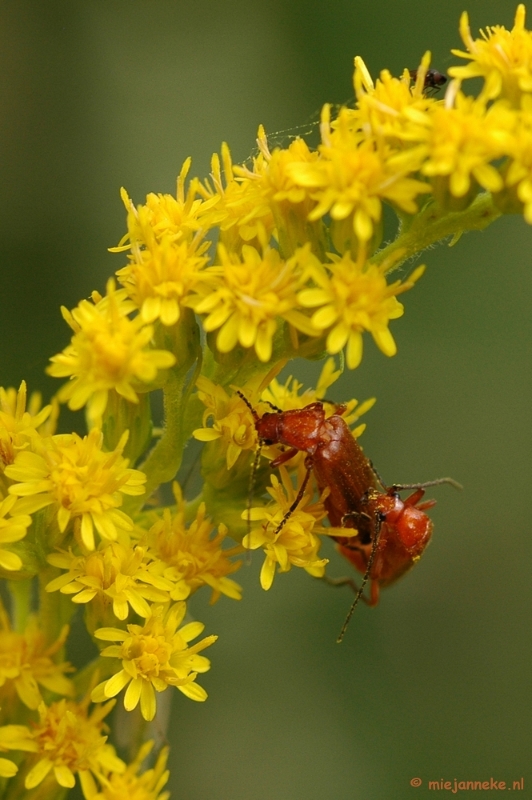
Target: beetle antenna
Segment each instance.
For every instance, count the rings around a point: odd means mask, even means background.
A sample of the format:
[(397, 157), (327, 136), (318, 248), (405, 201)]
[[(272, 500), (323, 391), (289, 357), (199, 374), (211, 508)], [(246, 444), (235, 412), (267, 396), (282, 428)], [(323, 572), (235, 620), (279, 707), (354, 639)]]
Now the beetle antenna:
[[(255, 453), (250, 473), (248, 489), (247, 516), (247, 527), (248, 543), (251, 533), (251, 519), (250, 514), (253, 501), (255, 486), (255, 481), (262, 450), (262, 441), (259, 440), (259, 444)], [(246, 561), (248, 567), (251, 562), (251, 547), (248, 546)]]
[(236, 390), (236, 393), (242, 400), (248, 408), (252, 415), (255, 422), (259, 419), (257, 412), (250, 402), (246, 397), (240, 390)]
[(371, 550), (365, 574), (364, 574), (361, 585), (350, 608), (336, 642), (341, 644), (348, 626), (360, 599), (361, 599), (365, 586), (369, 578), (375, 557), (383, 521), (379, 513), (378, 519), (378, 523), (373, 541)]
[(265, 400), (262, 400), (262, 402), (270, 406), (275, 412), (279, 413), (283, 413), (282, 409), (275, 405), (269, 401)]
[(459, 490), (463, 490), (463, 486), (455, 480), (449, 477), (446, 477), (421, 483), (413, 484), (393, 484), (388, 490), (396, 491), (422, 489), (438, 485), (448, 484)]

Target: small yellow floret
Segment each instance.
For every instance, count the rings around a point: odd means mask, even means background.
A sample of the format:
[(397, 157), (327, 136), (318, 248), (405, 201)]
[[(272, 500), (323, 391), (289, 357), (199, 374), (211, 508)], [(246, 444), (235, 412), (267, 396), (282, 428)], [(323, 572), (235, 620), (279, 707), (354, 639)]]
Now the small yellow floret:
[(503, 187), (503, 181), (500, 172), (491, 162), (505, 154), (511, 143), (511, 133), (516, 121), (515, 115), (502, 103), (497, 103), (488, 108), (482, 100), (467, 97), (458, 91), (454, 107), (438, 106), (433, 112), (431, 130), (428, 136), (428, 147), (427, 158), (421, 170), (424, 174), (431, 177), (447, 177), (449, 184), (449, 192), (456, 198), (464, 197), (470, 190), (473, 181), (488, 191), (497, 192)]
[(132, 263), (116, 272), (120, 282), (125, 288), (128, 295), (139, 309), (143, 321), (148, 324), (159, 319), (164, 326), (172, 326), (178, 322), (182, 313), (182, 308), (191, 292), (202, 278), (202, 270), (208, 259), (197, 252), (196, 247), (198, 243), (196, 239), (192, 245), (187, 242), (176, 242), (169, 237), (165, 237), (160, 240), (153, 236), (146, 248), (141, 249), (131, 256)]
[(373, 237), (375, 225), (381, 221), (383, 199), (394, 204), (407, 213), (412, 214), (417, 212), (416, 197), (421, 193), (431, 192), (429, 185), (407, 175), (421, 163), (419, 156), (413, 161), (384, 148), (376, 150), (372, 142), (364, 140), (361, 131), (352, 125), (351, 111), (342, 109), (332, 130), (329, 117), (330, 111), (327, 105), (322, 113), (322, 144), (320, 148), (321, 160), (308, 164), (292, 164), (289, 169), (291, 176), (297, 184), (310, 190), (311, 196), (318, 203), (309, 216), (310, 220), (318, 219), (329, 213), (334, 222), (350, 220), (354, 234), (361, 243), (366, 243)]
[(97, 600), (101, 607), (100, 618), (105, 617), (105, 610), (111, 603), (115, 618), (125, 621), (131, 608), (138, 615), (145, 618), (150, 614), (149, 602), (163, 603), (170, 601), (170, 591), (173, 587), (172, 583), (160, 576), (161, 569), (157, 570), (157, 565), (143, 547), (126, 547), (118, 542), (110, 542), (105, 547), (86, 556), (76, 556), (71, 552), (52, 553), (48, 558), (48, 563), (67, 571), (52, 581), (44, 588), (50, 592), (58, 590), (67, 595), (71, 595), (73, 603), (84, 604)]
[(9, 572), (21, 570), (23, 563), (21, 559), (17, 554), (1, 546), (19, 541), (25, 537), (32, 520), (30, 515), (20, 513), (20, 502), (12, 494), (0, 501), (0, 568)]
[(168, 800), (171, 795), (168, 791), (161, 791), (169, 779), (169, 771), (166, 767), (169, 751), (169, 747), (163, 747), (157, 756), (154, 766), (149, 769), (145, 766), (154, 743), (151, 739), (142, 745), (133, 761), (127, 765), (126, 770), (122, 772), (108, 772), (99, 792), (94, 795), (86, 793), (90, 800), (124, 800), (128, 798), (132, 800)]
[[(237, 168), (233, 168), (229, 147), (223, 142), (222, 149), (222, 162), (217, 154), (213, 155), (211, 162), (211, 174), (213, 185), (206, 181), (204, 186), (199, 185), (199, 191), (209, 205), (202, 219), (203, 224), (209, 228), (218, 227), (220, 232), (220, 242), (228, 249), (239, 253), (243, 244), (257, 245), (264, 236), (270, 237), (274, 227), (274, 221), (271, 209), (262, 188), (253, 175), (246, 170), (240, 169), (236, 177)], [(261, 169), (260, 158), (257, 167)], [(222, 177), (222, 164), (225, 181)]]
[(51, 504), (57, 512), (57, 525), (63, 534), (72, 519), (75, 523), (75, 532), (83, 546), (89, 551), (94, 549), (94, 527), (103, 539), (116, 540), (119, 530), (130, 530), (134, 527), (131, 519), (119, 509), (123, 499), (121, 495), (143, 495), (146, 476), (142, 472), (128, 468), (128, 462), (121, 454), (127, 440), (127, 430), (114, 451), (107, 453), (102, 450), (103, 437), (99, 429), (93, 429), (87, 436), (82, 438), (76, 434), (55, 435), (43, 441), (38, 452), (23, 451), (18, 454), (13, 465), (6, 468), (6, 476), (17, 482), (9, 488), (10, 494), (22, 498), (17, 506), (22, 512), (30, 514)]
[(270, 360), (272, 353), (272, 341), (277, 328), (277, 317), (284, 317), (293, 322), (291, 313), (297, 304), (296, 293), (300, 285), (300, 270), (297, 257), (284, 262), (276, 249), (265, 248), (262, 254), (254, 247), (243, 245), (241, 258), (220, 245), (218, 254), (222, 265), (206, 269), (208, 283), (202, 288), (198, 287), (198, 296), (190, 299), (190, 304), (198, 314), (205, 315), (203, 326), (206, 332), (218, 331), (216, 338), (216, 347), (222, 353), (228, 353), (239, 344), (245, 348), (254, 348), (260, 361), (265, 362)]
[(155, 557), (165, 579), (171, 584), (170, 597), (176, 601), (186, 599), (201, 586), (208, 585), (212, 590), (211, 603), (216, 602), (222, 594), (237, 600), (241, 600), (242, 590), (239, 584), (227, 577), (239, 569), (242, 561), (232, 562), (231, 558), (242, 551), (240, 547), (222, 549), (222, 545), (227, 535), (227, 527), (220, 523), (217, 534), (212, 538), (213, 524), (206, 515), (205, 503), (200, 504), (195, 518), (187, 528), (185, 524), (186, 505), (177, 482), (173, 487), (177, 508), (175, 515), (165, 508), (162, 517), (150, 529), (143, 540), (149, 543), (150, 553)]
[(467, 12), (463, 12), (460, 22), (460, 34), (468, 52), (453, 50), (454, 54), (471, 62), (466, 66), (453, 67), (448, 70), (450, 75), (461, 80), (476, 77), (484, 77), (485, 83), (482, 95), (489, 99), (502, 97), (508, 100), (518, 108), (521, 95), (532, 91), (532, 33), (525, 29), (526, 8), (524, 4), (519, 4), (516, 11), (513, 30), (509, 31), (500, 25), (487, 27), (485, 31), (480, 31), (481, 39), (472, 39)]
[(0, 386), (0, 474), (6, 466), (13, 463), (16, 452), (28, 447), (32, 440), (39, 436), (43, 431), (43, 427), (50, 416), (52, 409), (51, 404), (41, 408), (41, 397), (39, 393), (32, 393), (27, 408), (27, 391), (26, 382), (22, 381), (18, 391), (11, 387), (5, 389)]
[(42, 700), (40, 687), (60, 695), (72, 696), (74, 692), (73, 682), (64, 674), (73, 670), (68, 662), (56, 663), (52, 657), (63, 648), (69, 631), (68, 626), (64, 626), (57, 640), (53, 644), (48, 643), (35, 615), (31, 615), (22, 634), (12, 630), (9, 618), (4, 608), (0, 605), (0, 701), (2, 708), (11, 706), (14, 693), (29, 709), (36, 709)]
[[(253, 422), (250, 418), (246, 405), (236, 393), (230, 395), (220, 386), (216, 385), (202, 375), (197, 381), (198, 395), (206, 407), (203, 417), (203, 427), (193, 431), (193, 435), (197, 440), (205, 442), (220, 440), (226, 449), (226, 461), (228, 470), (232, 468), (243, 451), (253, 449), (256, 444), (256, 434)], [(212, 426), (208, 425), (212, 419)]]
[[(272, 487), (267, 489), (273, 501), (269, 506), (255, 507), (249, 510), (249, 518), (253, 521), (265, 520), (263, 525), (244, 537), (243, 546), (252, 550), (262, 548), (266, 556), (261, 570), (260, 579), (262, 588), (266, 590), (271, 588), (277, 567), (279, 572), (288, 572), (293, 566), (302, 568), (314, 577), (322, 577), (328, 560), (318, 558), (321, 541), (314, 531), (316, 526), (326, 515), (322, 502), (312, 503), (313, 490), (307, 489), (296, 508), (288, 517), (280, 529), (279, 528), (296, 498), (297, 491), (294, 487), (286, 469), (281, 466), (280, 471), (282, 484), (274, 474), (271, 478)], [(248, 510), (242, 514), (243, 519), (248, 519)], [(302, 469), (299, 478), (304, 478)]]
[(115, 696), (127, 686), (124, 698), (124, 706), (129, 712), (138, 706), (139, 700), (142, 716), (149, 721), (154, 718), (156, 710), (155, 691), (160, 692), (174, 685), (191, 700), (202, 701), (207, 699), (207, 692), (195, 682), (197, 674), (210, 670), (210, 661), (197, 653), (216, 642), (217, 636), (208, 636), (189, 648), (187, 643), (203, 632), (204, 626), (201, 622), (193, 622), (179, 628), (186, 612), (186, 604), (180, 601), (166, 610), (161, 606), (153, 606), (151, 615), (143, 625), (128, 625), (126, 630), (115, 628), (101, 628), (94, 633), (99, 640), (120, 642), (101, 651), (101, 656), (119, 659), (123, 668), (112, 677), (95, 687), (91, 696), (93, 702), (99, 703)]
[(84, 300), (70, 313), (67, 309), (62, 308), (63, 316), (74, 332), (70, 345), (61, 353), (53, 357), (47, 371), (55, 377), (71, 377), (70, 381), (61, 388), (58, 394), (59, 399), (75, 410), (87, 405), (87, 412), (92, 424), (98, 424), (106, 407), (109, 391), (114, 390), (128, 401), (138, 403), (138, 398), (134, 385), (138, 382), (142, 385), (153, 381), (156, 377), (158, 370), (170, 368), (175, 362), (175, 356), (168, 351), (151, 349), (150, 345), (153, 335), (153, 326), (145, 324), (141, 316), (131, 319), (127, 316), (133, 310), (133, 304), (127, 299), (125, 290), (115, 291), (114, 282), (111, 278), (107, 285), (107, 295), (102, 298), (98, 293), (94, 293), (92, 302)]
[(94, 776), (102, 782), (110, 771), (121, 772), (125, 770), (125, 764), (117, 756), (113, 747), (106, 743), (107, 736), (101, 734), (108, 729), (103, 722), (104, 717), (113, 709), (114, 701), (97, 708), (89, 715), (87, 709), (89, 703), (87, 698), (80, 703), (62, 700), (47, 706), (41, 702), (38, 708), (39, 721), (33, 723), (32, 728), (20, 725), (7, 725), (0, 729), (0, 750), (21, 750), (33, 753), (32, 766), (26, 776), (24, 784), (27, 791), (43, 784), (43, 797), (56, 796), (58, 785), (64, 789), (74, 788), (78, 776), (86, 797), (91, 796), (85, 793), (85, 789), (94, 787)]
[(410, 289), (422, 273), (423, 268), (417, 268), (406, 282), (397, 281), (387, 285), (384, 268), (368, 263), (354, 262), (348, 252), (342, 259), (331, 255), (332, 263), (320, 264), (317, 259), (309, 259), (308, 272), (317, 288), (304, 289), (298, 296), (299, 304), (309, 308), (317, 308), (311, 319), (313, 326), (327, 333), (326, 349), (333, 355), (346, 348), (347, 365), (351, 370), (359, 366), (362, 356), (362, 331), (370, 331), (377, 345), (386, 356), (393, 356), (396, 352), (396, 345), (388, 327), (389, 321), (401, 317), (404, 311), (402, 304), (397, 301), (396, 295)]

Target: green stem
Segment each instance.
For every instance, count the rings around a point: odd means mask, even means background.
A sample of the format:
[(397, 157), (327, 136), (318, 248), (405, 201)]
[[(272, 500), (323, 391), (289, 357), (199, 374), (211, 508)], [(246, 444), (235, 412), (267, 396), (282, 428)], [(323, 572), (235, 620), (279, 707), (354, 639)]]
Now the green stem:
[(183, 423), (188, 400), (201, 369), (201, 358), (198, 357), (194, 371), (187, 384), (187, 372), (183, 369), (171, 371), (169, 378), (163, 390), (165, 425), (163, 434), (144, 462), (139, 467), (147, 476), (146, 490), (145, 494), (127, 503), (127, 512), (131, 514), (132, 506), (138, 511), (159, 485), (173, 479), (180, 467), (186, 439), (185, 427)]
[(76, 610), (75, 604), (71, 601), (70, 597), (62, 594), (58, 591), (52, 592), (47, 592), (45, 588), (46, 584), (53, 578), (57, 576), (57, 570), (48, 566), (39, 573), (39, 624), (41, 629), (45, 634), (47, 642), (54, 642), (58, 637), (64, 625), (69, 624), (72, 617)]
[(19, 633), (23, 633), (26, 627), (28, 617), (31, 612), (32, 579), (20, 581), (9, 581), (7, 585), (12, 599), (12, 611), (11, 616), (13, 629)]
[(475, 230), (483, 230), (502, 214), (494, 205), (492, 195), (488, 193), (484, 193), (477, 196), (468, 208), (462, 211), (450, 212), (443, 215), (439, 214), (436, 206), (433, 202), (413, 218), (409, 227), (402, 230), (393, 242), (378, 252), (372, 259), (372, 263), (381, 264), (392, 257), (393, 263), (389, 271), (396, 269), (413, 256), (445, 238), (459, 235), (464, 232)]

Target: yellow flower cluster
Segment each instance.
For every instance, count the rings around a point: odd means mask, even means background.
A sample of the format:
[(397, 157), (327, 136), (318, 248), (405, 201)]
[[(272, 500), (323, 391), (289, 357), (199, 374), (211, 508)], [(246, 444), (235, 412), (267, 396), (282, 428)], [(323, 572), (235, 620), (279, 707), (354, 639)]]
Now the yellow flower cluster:
[[(106, 450), (103, 431), (94, 426), (86, 436), (52, 433), (52, 405), (41, 409), (39, 397), (32, 397), (26, 411), (26, 387), (24, 382), (19, 391), (0, 389), (0, 436), (2, 459), (0, 478), (0, 543), (0, 566), (6, 575), (14, 573), (18, 576), (14, 597), (31, 597), (31, 575), (49, 576), (43, 587), (48, 596), (59, 590), (60, 596), (86, 608), (86, 627), (99, 640), (111, 637), (124, 643), (122, 651), (105, 648), (101, 656), (115, 658), (115, 675), (92, 690), (80, 706), (65, 706), (65, 700), (48, 703), (54, 695), (75, 696), (75, 684), (66, 674), (74, 669), (60, 658), (69, 631), (66, 625), (52, 638), (58, 620), (51, 619), (42, 630), (36, 616), (29, 616), (23, 630), (14, 630), (6, 612), (0, 605), (0, 702), (3, 720), (16, 718), (20, 705), (39, 712), (44, 733), (9, 724), (0, 729), (0, 749), (25, 751), (32, 754), (25, 781), (26, 790), (49, 783), (71, 788), (78, 774), (85, 796), (92, 797), (114, 775), (122, 775), (125, 767), (101, 737), (102, 720), (112, 705), (103, 705), (104, 712), (91, 712), (82, 726), (77, 719), (87, 715), (88, 702), (105, 703), (130, 682), (123, 702), (130, 711), (139, 703), (145, 720), (153, 719), (156, 711), (155, 693), (174, 685), (190, 699), (203, 702), (208, 694), (196, 682), (197, 675), (210, 669), (210, 660), (197, 654), (216, 640), (214, 635), (189, 644), (204, 628), (200, 622), (181, 624), (187, 610), (184, 600), (204, 585), (212, 589), (212, 603), (222, 594), (240, 600), (241, 588), (228, 576), (241, 565), (232, 559), (242, 548), (222, 548), (228, 530), (221, 524), (215, 536), (203, 502), (191, 519), (177, 483), (174, 487), (175, 514), (167, 507), (161, 514), (151, 511), (135, 522), (135, 516), (121, 509), (125, 497), (134, 502), (145, 493), (146, 473), (129, 467), (123, 452), (129, 433), (124, 430), (115, 448)], [(8, 759), (0, 759), (0, 776), (9, 777), (17, 773), (16, 765)], [(68, 725), (75, 719), (78, 727), (74, 738)], [(144, 620), (141, 625), (126, 624), (131, 618)]]
[[(213, 603), (223, 596), (239, 601), (243, 591), (233, 579), (243, 550), (263, 552), (260, 585), (270, 590), (276, 575), (299, 567), (315, 578), (323, 577), (327, 560), (319, 556), (322, 536), (359, 536), (355, 528), (331, 528), (331, 490), (343, 491), (341, 484), (317, 485), (303, 430), (300, 449), (276, 433), (259, 440), (260, 421), (279, 423), (279, 412), (292, 412), (314, 403), (321, 419), (339, 413), (357, 438), (366, 427), (359, 420), (375, 400), (334, 405), (325, 398), (345, 366), (354, 370), (362, 361), (364, 334), (370, 334), (381, 353), (392, 357), (398, 349), (389, 325), (405, 313), (399, 298), (423, 275), (423, 265), (393, 278), (389, 275), (436, 242), (486, 227), (503, 213), (520, 213), (532, 225), (532, 33), (525, 28), (525, 7), (518, 5), (513, 30), (490, 26), (475, 40), (465, 13), (459, 25), (465, 51), (453, 51), (468, 64), (450, 68), (450, 81), (432, 70), (427, 52), (418, 67), (395, 78), (385, 69), (374, 82), (360, 56), (354, 59), (354, 103), (334, 113), (328, 104), (321, 111), (320, 144), (314, 149), (301, 137), (271, 150), (263, 127), (259, 127), (255, 157), (236, 166), (225, 143), (212, 159), (210, 179), (189, 178), (190, 158), (183, 163), (175, 195), (151, 194), (138, 206), (122, 191), (128, 230), (114, 251), (128, 256), (105, 289), (62, 314), (73, 333), (65, 349), (51, 358), (48, 374), (65, 380), (51, 404), (42, 407), (39, 395), (27, 398), (26, 385), (0, 391), (0, 577), (6, 579), (10, 613), (0, 605), (0, 752), (17, 754), (0, 760), (0, 783), (18, 774), (19, 793), (38, 788), (40, 798), (60, 796), (79, 779), (86, 800), (116, 800), (125, 796), (168, 800), (165, 749), (145, 772), (141, 766), (152, 744), (141, 745), (127, 766), (107, 741), (106, 717), (122, 691), (124, 707), (150, 722), (157, 713), (157, 696), (171, 686), (196, 702), (208, 698), (197, 678), (211, 667), (203, 652), (217, 636), (201, 637), (205, 625), (187, 616), (194, 593), (206, 586)], [(65, 659), (68, 620), (78, 607), (101, 656), (77, 674)], [(315, 390), (278, 375), (291, 358), (326, 359)], [(57, 432), (60, 403), (86, 412), (87, 434)], [(483, 81), (477, 97), (465, 89), (470, 78)], [(201, 481), (193, 458), (201, 447)], [(188, 474), (182, 461), (190, 453)]]

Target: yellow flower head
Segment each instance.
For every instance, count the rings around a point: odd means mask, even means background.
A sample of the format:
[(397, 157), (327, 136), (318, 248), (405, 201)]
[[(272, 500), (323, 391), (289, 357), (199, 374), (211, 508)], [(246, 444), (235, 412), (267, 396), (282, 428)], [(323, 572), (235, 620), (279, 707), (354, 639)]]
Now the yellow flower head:
[(126, 770), (122, 772), (111, 772), (105, 776), (105, 780), (99, 792), (90, 795), (90, 800), (124, 800), (128, 798), (132, 800), (168, 800), (171, 794), (167, 791), (161, 791), (169, 779), (169, 771), (166, 767), (169, 751), (168, 747), (162, 748), (158, 755), (154, 767), (143, 770), (143, 766), (153, 746), (153, 740), (144, 743), (140, 748), (137, 755), (131, 763), (127, 765)]
[(93, 425), (99, 422), (106, 407), (109, 391), (114, 390), (130, 402), (139, 402), (134, 384), (146, 384), (155, 380), (158, 370), (172, 367), (176, 360), (171, 352), (149, 348), (154, 333), (152, 326), (146, 325), (140, 315), (131, 320), (128, 316), (134, 305), (127, 300), (125, 290), (115, 291), (114, 281), (110, 279), (107, 285), (107, 295), (103, 298), (94, 291), (92, 302), (84, 300), (71, 313), (62, 307), (63, 316), (74, 332), (71, 342), (63, 352), (51, 358), (52, 363), (46, 371), (55, 377), (71, 377), (70, 381), (59, 390), (58, 397), (63, 402), (67, 401), (70, 408), (76, 410), (87, 404), (87, 412)]
[(272, 341), (277, 328), (277, 317), (283, 317), (292, 322), (291, 312), (297, 304), (296, 293), (300, 283), (300, 271), (297, 257), (284, 262), (276, 249), (265, 248), (262, 254), (253, 247), (244, 244), (241, 258), (220, 245), (219, 250), (220, 266), (210, 268), (206, 271), (212, 278), (196, 298), (191, 298), (190, 304), (198, 314), (206, 315), (202, 325), (206, 332), (218, 331), (216, 338), (216, 348), (223, 353), (231, 352), (238, 344), (245, 348), (253, 347), (260, 361), (265, 362), (270, 360), (272, 352)]
[(62, 700), (47, 706), (42, 702), (39, 707), (39, 722), (34, 724), (31, 736), (36, 751), (32, 759), (33, 765), (27, 775), (25, 782), (26, 789), (30, 790), (40, 785), (48, 776), (49, 796), (53, 796), (56, 783), (63, 788), (73, 788), (77, 774), (86, 798), (86, 789), (94, 786), (93, 775), (101, 779), (110, 770), (119, 772), (125, 770), (125, 765), (117, 756), (112, 746), (106, 743), (107, 736), (101, 734), (107, 729), (103, 722), (104, 717), (112, 710), (114, 702), (95, 708), (89, 716), (88, 711), (88, 700), (78, 703)]
[(455, 107), (439, 106), (434, 109), (428, 143), (428, 155), (421, 172), (432, 178), (443, 177), (448, 181), (449, 193), (457, 198), (465, 197), (470, 190), (477, 188), (471, 183), (476, 182), (487, 191), (496, 192), (502, 188), (503, 181), (499, 170), (490, 163), (504, 154), (511, 143), (510, 133), (515, 123), (515, 115), (502, 103), (497, 103), (488, 108), (482, 100), (464, 96), (461, 92), (457, 92)]
[(186, 612), (186, 604), (180, 601), (166, 610), (161, 606), (154, 606), (151, 615), (143, 625), (128, 625), (126, 630), (115, 628), (101, 628), (94, 633), (99, 640), (120, 642), (101, 651), (102, 656), (120, 659), (122, 667), (113, 677), (95, 687), (91, 695), (93, 702), (102, 702), (117, 695), (123, 688), (128, 687), (124, 697), (124, 708), (130, 712), (140, 703), (142, 716), (149, 721), (154, 718), (156, 710), (155, 691), (160, 692), (174, 685), (191, 700), (204, 701), (207, 697), (206, 691), (194, 682), (198, 674), (210, 670), (210, 661), (197, 653), (216, 642), (217, 636), (208, 636), (189, 648), (188, 643), (203, 631), (204, 625), (199, 622), (189, 623), (179, 628)]
[[(411, 88), (412, 79), (407, 69), (400, 78), (393, 77), (388, 70), (381, 71), (380, 77), (374, 84), (363, 60), (359, 56), (355, 57), (354, 83), (357, 105), (354, 110), (345, 109), (340, 116), (346, 118), (341, 124), (349, 124), (352, 131), (358, 130), (366, 139), (374, 139), (378, 144), (387, 143), (398, 149), (416, 146), (419, 134), (428, 124), (428, 112), (437, 101), (427, 96), (424, 90), (424, 77), (430, 64), (430, 52), (423, 57), (414, 86)], [(403, 162), (409, 171), (415, 172), (421, 162), (422, 152), (414, 149), (408, 156), (410, 162)], [(334, 122), (332, 127), (338, 127), (338, 123)]]
[(310, 150), (305, 140), (297, 136), (286, 149), (276, 148), (270, 152), (264, 127), (260, 126), (257, 141), (260, 151), (259, 156), (254, 159), (252, 171), (242, 167), (235, 167), (234, 171), (237, 175), (254, 180), (265, 197), (269, 202), (282, 203), (286, 201), (292, 206), (297, 205), (308, 199), (308, 192), (302, 187), (296, 184), (290, 174), (288, 166), (294, 163), (312, 163), (318, 159), (318, 152)]
[(460, 22), (460, 34), (468, 52), (453, 49), (452, 53), (471, 62), (466, 66), (453, 67), (448, 70), (450, 75), (461, 80), (476, 77), (483, 77), (485, 81), (482, 95), (489, 99), (500, 97), (510, 100), (513, 106), (518, 107), (522, 94), (532, 92), (532, 33), (525, 29), (526, 8), (524, 4), (518, 4), (513, 29), (509, 31), (500, 25), (487, 27), (485, 31), (480, 31), (482, 39), (472, 39), (467, 12), (463, 12)]
[(193, 289), (202, 278), (202, 270), (208, 259), (197, 252), (198, 239), (191, 244), (186, 241), (174, 241), (167, 235), (159, 241), (154, 238), (145, 249), (140, 250), (132, 256), (132, 263), (116, 272), (120, 282), (125, 288), (128, 295), (139, 309), (142, 320), (147, 324), (158, 319), (166, 326), (174, 325), (180, 319), (182, 306)]
[(4, 712), (11, 708), (15, 695), (30, 709), (36, 709), (42, 700), (40, 687), (60, 695), (72, 696), (74, 692), (72, 681), (64, 674), (74, 670), (67, 662), (55, 663), (53, 656), (63, 648), (69, 631), (68, 626), (64, 626), (57, 640), (53, 644), (48, 644), (44, 632), (40, 629), (37, 617), (33, 614), (29, 618), (23, 634), (12, 630), (7, 613), (0, 605), (0, 703)]
[(146, 537), (151, 552), (164, 568), (162, 575), (173, 584), (170, 595), (173, 600), (185, 600), (201, 586), (206, 585), (212, 588), (211, 603), (217, 602), (221, 594), (240, 601), (242, 589), (238, 584), (227, 576), (240, 568), (241, 562), (232, 562), (231, 557), (241, 552), (241, 548), (221, 549), (228, 530), (225, 525), (220, 524), (217, 535), (211, 538), (214, 525), (206, 516), (205, 503), (200, 505), (195, 518), (187, 529), (185, 525), (185, 505), (178, 484), (173, 487), (178, 510), (172, 515), (169, 509), (165, 509), (162, 517), (150, 529)]
[[(280, 384), (277, 379), (273, 379), (266, 390), (261, 393), (261, 400), (281, 409), (282, 411), (300, 409), (316, 401), (323, 401), (329, 415), (335, 413), (336, 407), (334, 403), (325, 401), (324, 399), (329, 389), (336, 381), (342, 373), (340, 369), (336, 369), (335, 360), (331, 357), (326, 360), (317, 382), (316, 389), (308, 388), (301, 393), (302, 385), (290, 375), (284, 384)], [(356, 421), (374, 405), (376, 398), (372, 398), (359, 405), (358, 401), (354, 399), (342, 404), (345, 409), (342, 416), (346, 424), (350, 425)], [(358, 438), (366, 427), (363, 423), (352, 433)]]
[[(245, 404), (237, 394), (228, 395), (222, 387), (215, 384), (201, 375), (197, 382), (198, 396), (206, 407), (203, 417), (203, 427), (193, 431), (193, 435), (197, 440), (205, 442), (220, 440), (226, 450), (226, 461), (228, 470), (233, 467), (242, 451), (246, 451), (254, 448), (256, 444), (256, 434), (255, 427)], [(212, 426), (207, 425), (212, 419)]]
[(198, 189), (210, 206), (202, 218), (202, 223), (208, 227), (218, 227), (220, 231), (220, 241), (230, 250), (240, 252), (243, 243), (256, 244), (264, 237), (270, 238), (274, 225), (273, 216), (266, 197), (254, 177), (245, 170), (240, 170), (236, 179), (228, 144), (223, 143), (221, 152), (225, 182), (222, 177), (222, 172), (219, 155), (214, 154), (211, 161), (213, 187), (207, 182)]
[(25, 537), (32, 520), (28, 514), (19, 514), (20, 504), (14, 496), (11, 495), (0, 501), (0, 568), (9, 572), (21, 570), (24, 561), (18, 555), (3, 547), (3, 545), (19, 541)]
[(13, 463), (16, 452), (29, 446), (30, 442), (42, 433), (42, 428), (51, 413), (52, 406), (48, 405), (41, 409), (41, 398), (39, 393), (32, 393), (27, 407), (27, 393), (26, 382), (22, 381), (18, 391), (11, 387), (6, 389), (0, 386), (0, 474), (6, 466)]
[[(249, 509), (249, 518), (253, 521), (264, 520), (263, 525), (244, 537), (243, 546), (252, 550), (263, 548), (266, 557), (261, 570), (260, 579), (263, 590), (271, 589), (277, 566), (279, 572), (289, 572), (292, 566), (301, 567), (315, 577), (322, 577), (328, 559), (318, 559), (318, 552), (322, 542), (314, 532), (317, 523), (325, 517), (326, 513), (322, 503), (312, 503), (312, 490), (307, 489), (294, 511), (286, 518), (289, 510), (296, 499), (297, 493), (285, 467), (280, 467), (282, 484), (275, 475), (271, 476), (272, 487), (267, 489), (273, 501), (269, 506), (256, 507)], [(248, 511), (245, 511), (241, 517), (248, 519)], [(304, 478), (301, 469), (299, 477)]]
[(285, 257), (293, 255), (299, 247), (309, 243), (315, 252), (320, 253), (325, 250), (326, 244), (322, 221), (309, 221), (309, 215), (317, 203), (311, 197), (311, 190), (297, 184), (292, 175), (291, 170), (293, 165), (315, 163), (319, 157), (318, 151), (310, 149), (304, 139), (297, 137), (285, 148), (276, 148), (270, 152), (264, 128), (260, 125), (257, 140), (259, 154), (253, 161), (253, 170), (243, 166), (234, 168), (234, 172), (243, 179), (253, 181), (263, 200), (271, 210), (276, 227), (274, 235), (279, 243), (279, 248)]
[(17, 482), (9, 488), (10, 494), (23, 498), (19, 502), (19, 511), (30, 514), (51, 504), (57, 512), (57, 521), (60, 532), (64, 533), (71, 519), (75, 522), (75, 532), (83, 546), (89, 551), (94, 550), (94, 527), (104, 540), (116, 540), (119, 530), (131, 530), (133, 526), (131, 519), (119, 509), (123, 499), (121, 495), (143, 495), (146, 477), (141, 471), (127, 468), (128, 462), (121, 454), (127, 439), (126, 431), (114, 451), (107, 453), (102, 450), (103, 436), (97, 428), (92, 430), (84, 439), (75, 433), (53, 436), (43, 442), (39, 452), (22, 451), (17, 456), (13, 465), (6, 468), (6, 476)]
[(178, 178), (176, 197), (166, 194), (148, 193), (145, 204), (139, 204), (136, 208), (125, 189), (121, 189), (121, 196), (127, 212), (127, 223), (128, 231), (117, 247), (110, 248), (110, 252), (122, 252), (130, 249), (136, 259), (142, 248), (150, 245), (154, 240), (159, 241), (166, 237), (177, 243), (183, 241), (191, 242), (200, 228), (204, 227), (199, 218), (206, 205), (202, 200), (197, 198), (198, 188), (198, 180), (194, 178), (186, 189), (186, 181), (192, 159), (186, 158)]
[(325, 105), (322, 116), (322, 143), (320, 147), (321, 160), (308, 164), (292, 164), (289, 171), (296, 183), (311, 190), (311, 196), (317, 201), (317, 205), (309, 216), (310, 220), (318, 219), (329, 213), (334, 223), (350, 219), (353, 232), (360, 243), (366, 243), (373, 237), (375, 225), (380, 222), (382, 213), (382, 200), (387, 200), (409, 214), (417, 213), (416, 197), (421, 193), (429, 192), (431, 188), (427, 184), (406, 176), (413, 166), (401, 156), (385, 150), (377, 151), (371, 141), (364, 141), (360, 132), (352, 127), (351, 111), (341, 109), (333, 130), (330, 124), (330, 109)]
[(72, 601), (79, 604), (91, 603), (96, 597), (103, 607), (101, 616), (105, 618), (105, 608), (110, 605), (116, 618), (123, 621), (127, 618), (130, 608), (138, 615), (145, 618), (151, 613), (148, 602), (169, 603), (172, 583), (158, 575), (153, 560), (147, 556), (145, 548), (124, 546), (118, 542), (110, 542), (104, 547), (85, 556), (76, 556), (71, 552), (52, 553), (48, 558), (49, 563), (67, 571), (47, 584), (46, 590), (50, 592), (58, 590), (67, 595), (72, 595)]
[(386, 267), (367, 263), (354, 262), (347, 252), (342, 259), (331, 255), (332, 263), (320, 264), (317, 259), (309, 259), (308, 272), (317, 287), (301, 291), (297, 299), (303, 306), (317, 309), (310, 320), (317, 329), (327, 332), (326, 349), (332, 356), (346, 347), (347, 366), (352, 370), (359, 365), (362, 357), (362, 331), (370, 331), (377, 345), (385, 355), (392, 356), (396, 351), (396, 345), (388, 327), (389, 321), (403, 315), (403, 305), (397, 301), (395, 296), (411, 288), (424, 271), (424, 267), (418, 267), (405, 282), (397, 281), (387, 285), (385, 274)]

